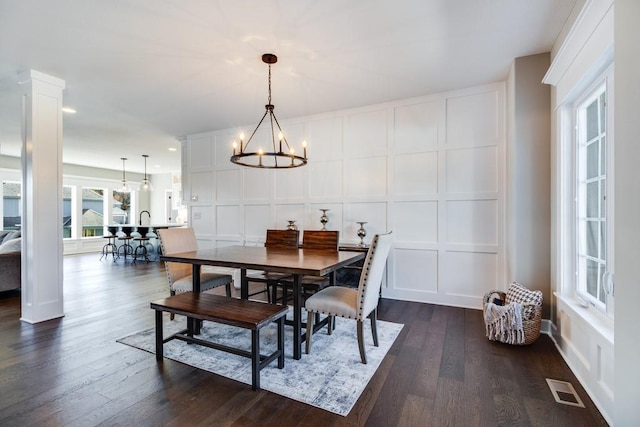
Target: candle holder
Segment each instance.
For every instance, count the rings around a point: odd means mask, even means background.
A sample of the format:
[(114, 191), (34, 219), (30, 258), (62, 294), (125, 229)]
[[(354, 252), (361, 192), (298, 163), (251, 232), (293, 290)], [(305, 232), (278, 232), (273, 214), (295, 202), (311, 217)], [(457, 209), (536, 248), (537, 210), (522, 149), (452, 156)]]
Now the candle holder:
[(296, 224), (295, 225), (296, 221), (294, 220), (288, 220), (287, 230), (298, 230), (298, 228)]
[(366, 231), (364, 227), (364, 224), (367, 224), (367, 222), (357, 222), (355, 223), (360, 224), (360, 228), (357, 231), (357, 235), (360, 239), (359, 247), (365, 247), (364, 240), (363, 240), (366, 235)]
[(321, 230), (325, 231), (326, 229), (326, 224), (327, 224), (329, 220), (327, 215), (325, 213), (331, 209), (318, 209), (323, 212), (320, 218), (320, 223), (321, 221), (322, 226)]

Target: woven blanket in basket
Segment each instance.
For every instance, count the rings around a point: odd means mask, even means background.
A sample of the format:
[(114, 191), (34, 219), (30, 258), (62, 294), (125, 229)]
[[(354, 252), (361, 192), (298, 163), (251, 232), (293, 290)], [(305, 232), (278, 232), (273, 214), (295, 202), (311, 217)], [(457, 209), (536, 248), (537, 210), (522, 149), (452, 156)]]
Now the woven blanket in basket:
[(502, 343), (524, 345), (525, 339), (522, 318), (522, 305), (514, 302), (507, 305), (500, 305), (490, 302), (485, 305), (485, 318), (486, 332), (487, 336), (490, 340), (504, 342)]
[(530, 290), (516, 282), (512, 282), (506, 292), (494, 290), (485, 294), (483, 301), (483, 307), (487, 338), (493, 341), (498, 341), (510, 344), (521, 345), (528, 345), (537, 340), (540, 334), (542, 305), (543, 301), (542, 292), (538, 290)]

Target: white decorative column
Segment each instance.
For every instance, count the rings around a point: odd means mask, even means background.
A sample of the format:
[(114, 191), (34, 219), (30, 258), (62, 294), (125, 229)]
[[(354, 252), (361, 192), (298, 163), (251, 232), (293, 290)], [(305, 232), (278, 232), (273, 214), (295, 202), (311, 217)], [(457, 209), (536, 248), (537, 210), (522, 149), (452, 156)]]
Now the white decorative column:
[(63, 316), (63, 251), (62, 228), (62, 123), (62, 92), (66, 84), (63, 80), (32, 70), (28, 70), (19, 74), (18, 82), (24, 86), (23, 96), (22, 141), (22, 307), (21, 320), (31, 323), (35, 323)]

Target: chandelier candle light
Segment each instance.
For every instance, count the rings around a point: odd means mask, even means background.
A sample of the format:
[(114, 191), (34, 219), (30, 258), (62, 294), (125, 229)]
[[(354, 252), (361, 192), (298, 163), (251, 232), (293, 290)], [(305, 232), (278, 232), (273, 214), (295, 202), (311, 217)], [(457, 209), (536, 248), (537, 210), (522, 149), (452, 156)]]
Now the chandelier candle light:
[[(233, 154), (230, 159), (232, 163), (248, 167), (273, 169), (301, 167), (307, 164), (306, 141), (302, 141), (303, 152), (303, 156), (296, 155), (294, 148), (290, 146), (279, 124), (274, 112), (274, 106), (271, 102), (271, 65), (277, 63), (277, 56), (269, 53), (262, 54), (262, 61), (268, 65), (268, 102), (265, 106), (266, 110), (255, 129), (245, 144), (245, 134), (240, 132), (239, 139), (239, 145), (235, 140), (233, 143)], [(270, 134), (272, 151), (265, 151), (260, 147), (255, 151), (248, 151), (249, 145), (252, 141), (256, 133), (264, 121), (268, 114), (271, 133)], [(277, 149), (276, 146), (276, 128), (278, 132), (277, 135)], [(286, 151), (283, 151), (283, 142), (286, 147)]]

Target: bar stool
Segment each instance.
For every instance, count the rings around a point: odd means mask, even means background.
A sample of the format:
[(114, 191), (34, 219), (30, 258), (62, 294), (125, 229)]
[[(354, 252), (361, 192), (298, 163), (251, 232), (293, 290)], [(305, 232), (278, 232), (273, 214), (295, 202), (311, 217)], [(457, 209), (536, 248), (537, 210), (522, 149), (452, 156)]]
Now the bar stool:
[(117, 228), (110, 226), (106, 228), (108, 234), (101, 236), (109, 241), (103, 246), (102, 250), (102, 254), (100, 260), (106, 256), (108, 259), (108, 255), (111, 254), (114, 262), (118, 253), (118, 248), (115, 243), (117, 236), (116, 237)]
[(121, 252), (124, 256), (125, 263), (128, 255), (134, 255), (134, 249), (130, 242), (133, 238), (131, 234), (133, 227), (129, 226), (121, 226), (121, 230), (123, 234), (118, 237), (118, 241), (119, 240), (123, 241), (122, 245), (118, 248), (118, 257), (120, 257)]
[(133, 263), (136, 263), (138, 256), (143, 257), (148, 262), (150, 261), (148, 257), (148, 251), (146, 246), (150, 239), (147, 235), (148, 231), (149, 231), (149, 227), (137, 227), (136, 231), (140, 236), (133, 238), (134, 242), (138, 242), (138, 246), (134, 246), (133, 259)]

